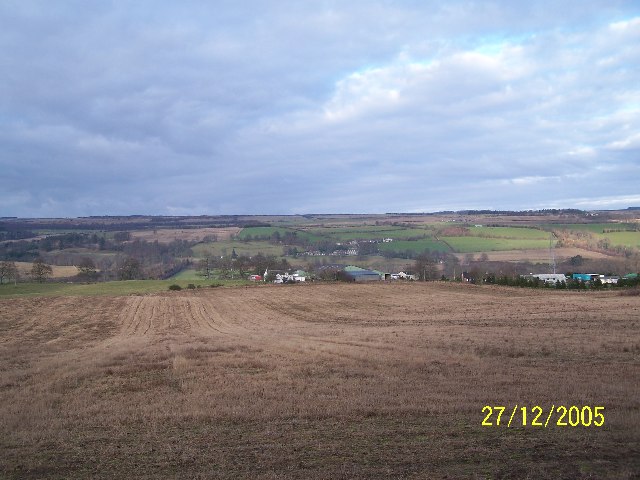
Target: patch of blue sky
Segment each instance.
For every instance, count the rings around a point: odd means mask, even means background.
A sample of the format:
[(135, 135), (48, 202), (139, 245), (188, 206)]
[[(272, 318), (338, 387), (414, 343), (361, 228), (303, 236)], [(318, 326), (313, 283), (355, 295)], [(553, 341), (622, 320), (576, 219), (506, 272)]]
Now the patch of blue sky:
[(526, 33), (526, 34), (512, 35), (501, 34), (485, 35), (474, 40), (475, 46), (474, 51), (486, 55), (494, 56), (499, 54), (503, 51), (505, 47), (524, 44), (534, 38), (536, 34), (530, 33)]

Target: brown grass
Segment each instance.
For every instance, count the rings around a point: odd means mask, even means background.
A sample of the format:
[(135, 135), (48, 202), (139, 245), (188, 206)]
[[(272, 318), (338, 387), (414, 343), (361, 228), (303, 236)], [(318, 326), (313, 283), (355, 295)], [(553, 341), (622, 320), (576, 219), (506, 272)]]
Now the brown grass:
[[(51, 265), (52, 269), (52, 278), (63, 278), (72, 277), (78, 274), (78, 269), (74, 266), (67, 266)], [(29, 278), (31, 270), (33, 264), (30, 262), (15, 262), (19, 272), (21, 278)]]
[[(487, 254), (488, 260), (492, 261), (515, 262), (549, 262), (550, 256), (548, 249), (525, 249), (523, 250), (495, 251), (496, 252), (477, 252), (476, 255), (483, 253)], [(560, 261), (579, 255), (586, 259), (611, 259), (612, 257), (601, 253), (573, 247), (563, 247), (553, 249), (556, 260)], [(464, 260), (467, 254), (455, 254), (460, 261)]]
[(231, 236), (240, 233), (241, 227), (218, 227), (214, 228), (174, 229), (165, 229), (130, 231), (132, 239), (143, 239), (149, 241), (157, 241), (160, 243), (169, 243), (175, 240), (198, 241), (202, 241), (208, 237), (215, 236), (218, 241), (229, 240)]
[[(131, 297), (6, 299), (0, 301), (0, 465), (6, 478), (470, 478), (634, 478), (640, 467), (640, 298), (601, 293), (540, 291), (460, 285), (416, 284), (274, 286), (222, 289)], [(605, 428), (481, 428), (483, 405), (605, 405)]]

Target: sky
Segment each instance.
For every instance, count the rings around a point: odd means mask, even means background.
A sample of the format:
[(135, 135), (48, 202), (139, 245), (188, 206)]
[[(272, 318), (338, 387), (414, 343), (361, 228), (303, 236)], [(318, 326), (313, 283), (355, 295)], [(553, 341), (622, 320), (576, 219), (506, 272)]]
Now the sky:
[(554, 208), (611, 209), (640, 206), (640, 2), (616, 0), (442, 1), (236, 1), (3, 0), (0, 4), (0, 216), (41, 217), (148, 214), (177, 215), (423, 212), (472, 209), (520, 210)]

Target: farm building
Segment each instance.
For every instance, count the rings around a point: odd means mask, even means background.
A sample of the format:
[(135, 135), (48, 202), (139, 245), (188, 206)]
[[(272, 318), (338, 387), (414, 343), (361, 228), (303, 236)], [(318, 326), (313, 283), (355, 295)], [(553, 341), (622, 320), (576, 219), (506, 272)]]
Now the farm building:
[(369, 270), (354, 266), (348, 266), (343, 269), (343, 271), (345, 274), (346, 278), (352, 281), (359, 282), (381, 281), (385, 278), (385, 274), (374, 270)]
[(604, 284), (617, 284), (621, 277), (615, 276), (611, 276), (599, 274), (584, 274), (574, 273), (572, 277), (575, 281), (576, 280), (583, 282), (589, 282), (599, 280)]
[(577, 273), (573, 273), (572, 276), (573, 280), (577, 280), (583, 282), (589, 282), (599, 278), (599, 274), (589, 274)]
[(559, 282), (567, 283), (567, 279), (566, 275), (562, 274), (533, 274), (529, 276), (532, 278), (538, 278), (546, 283), (555, 284)]
[(617, 284), (621, 277), (615, 276), (600, 275), (600, 281), (604, 284)]

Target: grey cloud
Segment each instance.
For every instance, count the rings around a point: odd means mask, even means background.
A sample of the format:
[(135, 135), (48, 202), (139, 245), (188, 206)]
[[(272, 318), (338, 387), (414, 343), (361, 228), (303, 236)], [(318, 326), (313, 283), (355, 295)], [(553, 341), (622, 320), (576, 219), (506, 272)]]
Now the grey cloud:
[[(637, 192), (640, 119), (639, 61), (640, 9), (631, 1), (531, 2), (524, 6), (511, 2), (323, 2), (322, 6), (296, 2), (216, 2), (215, 8), (203, 2), (11, 2), (0, 4), (0, 64), (5, 74), (0, 80), (0, 186), (9, 200), (0, 209), (2, 215), (70, 215), (112, 213), (283, 213), (309, 211), (369, 211), (416, 210), (433, 206), (468, 207), (527, 208), (582, 199), (581, 190), (598, 187), (611, 205), (617, 195), (622, 205)], [(412, 192), (408, 195), (382, 195), (381, 191)]]

